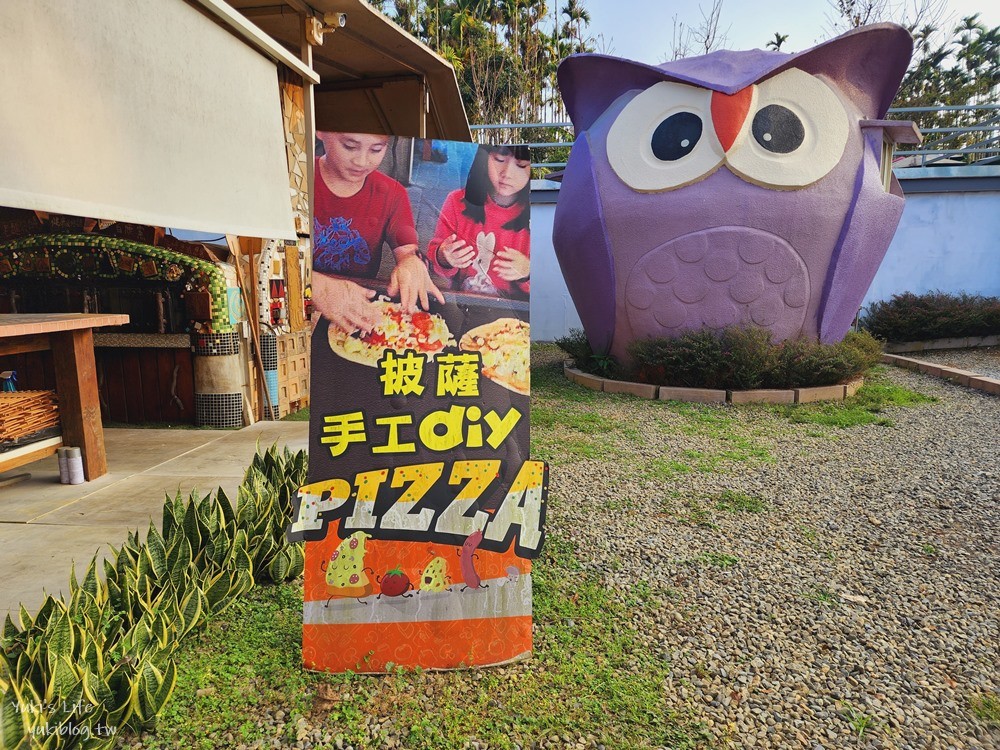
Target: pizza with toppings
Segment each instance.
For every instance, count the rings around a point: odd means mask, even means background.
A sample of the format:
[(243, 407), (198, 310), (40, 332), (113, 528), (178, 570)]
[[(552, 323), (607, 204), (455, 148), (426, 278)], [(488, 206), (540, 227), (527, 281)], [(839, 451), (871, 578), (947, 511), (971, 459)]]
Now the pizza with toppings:
[(400, 304), (379, 299), (371, 304), (379, 311), (380, 321), (371, 331), (349, 333), (333, 325), (328, 328), (328, 339), (332, 350), (345, 359), (376, 368), (386, 349), (400, 352), (411, 349), (420, 354), (426, 354), (430, 360), (446, 347), (455, 345), (455, 340), (441, 315), (420, 311), (406, 313)]
[(482, 374), (502, 386), (519, 394), (528, 395), (530, 391), (530, 369), (529, 362), (530, 328), (528, 323), (515, 318), (502, 318), (469, 330), (460, 340), (460, 348), (464, 351), (480, 352), (482, 360)]

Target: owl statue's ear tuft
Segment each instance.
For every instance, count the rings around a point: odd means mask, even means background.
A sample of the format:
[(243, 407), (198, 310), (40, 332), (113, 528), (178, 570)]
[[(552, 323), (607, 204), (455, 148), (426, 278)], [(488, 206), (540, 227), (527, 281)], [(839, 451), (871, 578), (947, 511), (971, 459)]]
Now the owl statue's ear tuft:
[(558, 70), (559, 90), (577, 133), (587, 130), (618, 97), (631, 90), (642, 91), (661, 81), (673, 81), (731, 94), (792, 67), (831, 78), (855, 104), (865, 119), (881, 119), (894, 98), (912, 55), (913, 41), (908, 31), (901, 26), (886, 23), (860, 27), (803, 52), (791, 54), (761, 50), (732, 51), (722, 50), (702, 56), (667, 62), (657, 66), (601, 54), (577, 54), (562, 60)]
[(557, 71), (558, 85), (565, 106), (577, 133), (587, 130), (620, 95), (631, 89), (643, 90), (667, 78), (656, 67), (607, 55), (584, 53), (570, 56), (561, 61)]
[(878, 119), (883, 118), (898, 91), (912, 55), (913, 41), (909, 32), (901, 26), (889, 22), (859, 27), (806, 51), (795, 55), (774, 73), (792, 66), (813, 74), (822, 74), (836, 82), (843, 92), (860, 110), (864, 118)]

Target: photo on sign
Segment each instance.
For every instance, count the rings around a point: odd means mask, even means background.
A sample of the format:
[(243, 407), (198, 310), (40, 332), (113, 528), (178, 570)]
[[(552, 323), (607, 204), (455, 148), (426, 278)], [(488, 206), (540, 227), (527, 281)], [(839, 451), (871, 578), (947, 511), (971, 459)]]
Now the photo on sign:
[(300, 489), (288, 538), (306, 541), (303, 653), (307, 667), (337, 671), (380, 671), (388, 664), (446, 669), (523, 659), (531, 651), (531, 561), (543, 547), (547, 466), (529, 458), (530, 155), (524, 146), (492, 146), (352, 133), (318, 133), (311, 289), (315, 326), (312, 339), (309, 485)]

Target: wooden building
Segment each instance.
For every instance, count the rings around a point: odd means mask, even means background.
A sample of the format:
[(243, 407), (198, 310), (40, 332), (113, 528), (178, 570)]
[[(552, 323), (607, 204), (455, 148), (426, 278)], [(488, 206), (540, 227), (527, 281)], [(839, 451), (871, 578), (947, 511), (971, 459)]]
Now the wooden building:
[[(379, 132), (405, 136), (472, 140), (451, 66), (362, 0), (155, 0), (147, 3), (93, 3), (88, 0), (36, 0), (0, 5), (0, 110), (0, 313), (127, 313), (129, 325), (94, 334), (101, 412), (105, 421), (132, 423), (196, 423), (227, 428), (281, 415), (308, 402), (308, 311), (311, 215), (309, 198), (316, 129)], [(18, 370), (19, 388), (54, 389), (51, 356), (39, 351), (0, 358), (0, 371)], [(184, 242), (171, 229), (210, 233), (218, 243)]]

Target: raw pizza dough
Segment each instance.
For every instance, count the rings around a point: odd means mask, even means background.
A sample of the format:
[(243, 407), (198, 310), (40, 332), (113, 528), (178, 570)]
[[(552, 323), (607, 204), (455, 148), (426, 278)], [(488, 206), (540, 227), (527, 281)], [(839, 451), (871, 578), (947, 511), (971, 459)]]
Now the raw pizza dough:
[(408, 349), (414, 350), (419, 354), (427, 354), (429, 361), (446, 347), (455, 345), (455, 340), (450, 332), (444, 319), (439, 315), (421, 311), (406, 314), (400, 304), (383, 300), (379, 300), (372, 303), (380, 312), (381, 320), (372, 331), (365, 334), (358, 332), (351, 334), (336, 326), (329, 325), (328, 338), (332, 350), (344, 359), (376, 368), (386, 349), (402, 352)]

